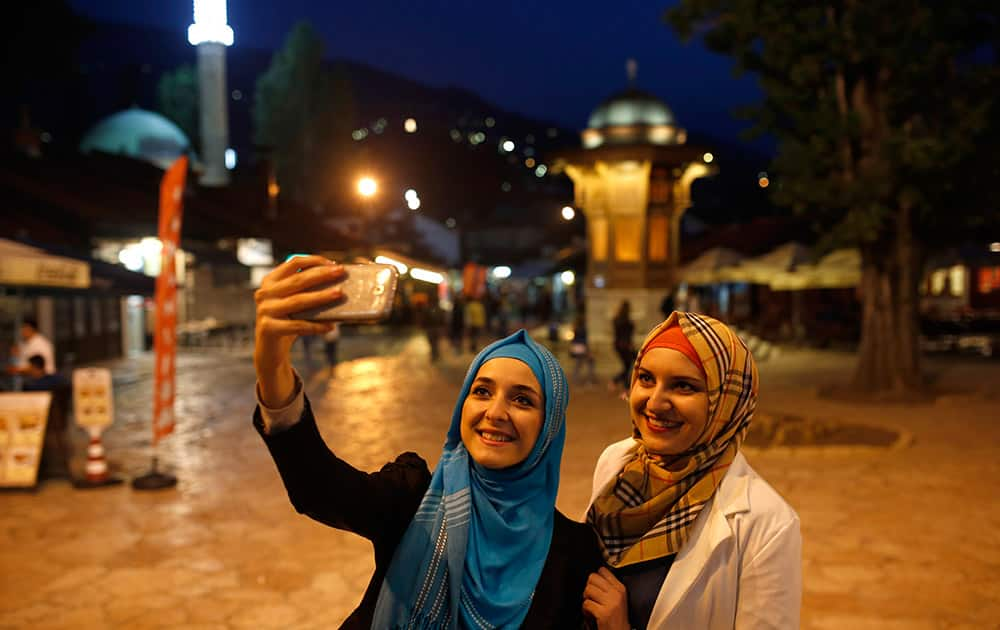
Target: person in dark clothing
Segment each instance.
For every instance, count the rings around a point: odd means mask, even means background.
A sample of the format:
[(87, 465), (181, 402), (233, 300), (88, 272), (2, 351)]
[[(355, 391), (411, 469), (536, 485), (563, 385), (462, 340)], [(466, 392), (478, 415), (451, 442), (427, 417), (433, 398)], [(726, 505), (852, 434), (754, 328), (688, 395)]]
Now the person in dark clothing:
[(636, 354), (635, 348), (633, 344), (634, 325), (630, 317), (630, 304), (628, 300), (623, 300), (612, 321), (614, 336), (614, 349), (622, 364), (622, 371), (613, 378), (612, 385), (625, 389), (628, 385), (629, 377)]
[(566, 379), (555, 357), (521, 330), (486, 347), (473, 361), (455, 406), (444, 449), (434, 473), (416, 453), (404, 453), (375, 473), (361, 472), (336, 456), (321, 438), (301, 381), (290, 365), (288, 350), (297, 335), (322, 333), (327, 324), (287, 319), (286, 314), (321, 304), (337, 296), (318, 296), (305, 289), (343, 277), (342, 269), (321, 257), (299, 257), (292, 266), (282, 264), (264, 279), (257, 293), (257, 327), (255, 351), (258, 403), (253, 420), (276, 464), (294, 508), (315, 520), (368, 538), (374, 545), (376, 570), (360, 604), (342, 628), (578, 628), (583, 625), (582, 596), (588, 575), (602, 566), (603, 560), (595, 533), (585, 524), (573, 522), (554, 508), (565, 433)]
[(47, 391), (52, 393), (49, 406), (39, 470), (39, 478), (68, 478), (70, 474), (69, 466), (70, 450), (66, 434), (72, 394), (72, 386), (69, 380), (60, 373), (46, 373), (46, 358), (38, 354), (28, 357), (27, 370), (24, 374), (23, 390), (28, 392), (35, 391)]
[(46, 373), (46, 359), (41, 355), (33, 355), (28, 358), (27, 370), (24, 373), (25, 380), (23, 386), (23, 391), (54, 391), (61, 388), (71, 386), (67, 378), (58, 373)]
[(449, 338), (456, 354), (461, 354), (462, 350), (462, 345), (465, 327), (464, 316), (464, 302), (461, 298), (457, 298), (454, 303), (451, 312), (449, 322)]

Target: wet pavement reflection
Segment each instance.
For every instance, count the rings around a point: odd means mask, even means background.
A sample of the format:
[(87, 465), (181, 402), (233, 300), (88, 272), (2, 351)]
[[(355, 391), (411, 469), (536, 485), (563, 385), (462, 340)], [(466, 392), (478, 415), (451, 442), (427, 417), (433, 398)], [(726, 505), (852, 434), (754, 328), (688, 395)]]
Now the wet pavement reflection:
[[(179, 479), (175, 489), (142, 493), (126, 485), (79, 491), (65, 481), (45, 481), (36, 492), (0, 494), (0, 560), (5, 578), (0, 594), (0, 628), (336, 628), (359, 601), (374, 568), (369, 542), (310, 521), (292, 509), (268, 453), (251, 425), (254, 373), (249, 350), (183, 350), (178, 359), (177, 430), (157, 448), (162, 465)], [(816, 381), (848, 373), (852, 362), (839, 355), (789, 352), (762, 366), (761, 416), (802, 418), (817, 426), (865, 426), (904, 431), (913, 438), (902, 448), (769, 447), (767, 440), (746, 450), (751, 464), (798, 510), (803, 524), (805, 580), (803, 628), (986, 628), (1000, 618), (1000, 509), (993, 497), (1000, 473), (993, 451), (1000, 438), (993, 387), (1000, 370), (992, 365), (945, 365), (942, 378), (966, 385), (981, 382), (980, 393), (920, 406), (880, 407), (819, 398)], [(325, 440), (342, 457), (360, 469), (374, 470), (403, 451), (415, 451), (435, 465), (462, 378), (472, 355), (444, 352), (441, 362), (431, 365), (424, 337), (367, 335), (342, 339), (342, 361), (332, 376), (318, 364), (308, 371), (301, 353), (296, 355)], [(629, 434), (626, 405), (602, 385), (573, 387), (558, 506), (571, 517), (580, 519), (589, 497), (593, 465), (605, 445)], [(147, 471), (150, 464), (151, 356), (115, 363), (116, 422), (104, 439), (112, 469), (131, 478)], [(616, 369), (610, 353), (598, 362), (598, 373), (608, 378)], [(83, 434), (75, 431), (76, 469), (82, 467)]]

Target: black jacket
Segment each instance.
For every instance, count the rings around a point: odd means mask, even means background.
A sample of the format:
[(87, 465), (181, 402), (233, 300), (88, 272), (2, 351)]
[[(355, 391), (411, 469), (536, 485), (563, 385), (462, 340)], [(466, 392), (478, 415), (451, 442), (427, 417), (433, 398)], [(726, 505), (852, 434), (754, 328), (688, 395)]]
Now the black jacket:
[[(254, 413), (254, 423), (272, 455), (293, 505), (297, 511), (327, 525), (355, 533), (372, 541), (375, 553), (375, 571), (359, 606), (342, 625), (343, 629), (369, 630), (371, 625), (380, 588), (394, 552), (413, 516), (430, 482), (431, 474), (425, 461), (413, 452), (404, 453), (375, 473), (361, 472), (335, 456), (322, 439), (307, 399), (300, 422), (287, 430), (265, 436), (259, 408)], [(522, 627), (526, 629), (582, 628), (582, 595), (588, 576), (603, 564), (597, 537), (588, 525), (572, 521), (556, 509), (551, 546), (536, 588), (532, 603)]]

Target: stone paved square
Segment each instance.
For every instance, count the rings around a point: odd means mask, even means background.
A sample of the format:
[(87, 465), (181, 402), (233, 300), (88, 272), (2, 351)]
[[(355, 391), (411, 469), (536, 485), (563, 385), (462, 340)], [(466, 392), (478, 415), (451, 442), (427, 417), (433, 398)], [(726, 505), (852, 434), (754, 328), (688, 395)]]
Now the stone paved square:
[[(79, 491), (63, 480), (45, 481), (36, 491), (0, 494), (0, 562), (4, 576), (0, 599), (0, 628), (92, 629), (107, 628), (335, 628), (358, 602), (373, 570), (370, 544), (360, 538), (322, 526), (293, 512), (264, 446), (251, 427), (253, 369), (248, 350), (183, 351), (178, 361), (178, 429), (160, 447), (159, 457), (180, 479), (176, 489), (142, 493), (126, 485)], [(748, 448), (749, 462), (792, 504), (801, 517), (804, 542), (803, 629), (999, 628), (1000, 613), (1000, 509), (995, 497), (999, 486), (998, 362), (971, 358), (930, 358), (927, 366), (941, 389), (955, 393), (931, 404), (882, 406), (823, 399), (816, 392), (825, 384), (847, 381), (853, 359), (849, 354), (789, 350), (762, 363), (761, 416), (792, 414), (811, 422), (846, 423), (891, 428), (906, 438), (892, 448), (848, 447)], [(345, 356), (333, 379), (318, 371), (306, 379), (324, 437), (337, 453), (359, 468), (374, 469), (404, 450), (417, 451), (433, 465), (439, 453), (459, 384), (471, 355), (454, 356), (447, 350), (440, 365), (429, 365), (426, 342), (421, 337), (361, 338), (345, 342)], [(580, 519), (589, 495), (591, 469), (603, 446), (628, 434), (626, 406), (602, 384), (573, 388), (558, 507)], [(113, 469), (131, 478), (149, 468), (150, 356), (115, 362), (117, 421), (105, 438)], [(597, 369), (604, 379), (615, 371), (609, 356), (601, 356)], [(81, 466), (82, 434), (75, 433), (77, 469)]]

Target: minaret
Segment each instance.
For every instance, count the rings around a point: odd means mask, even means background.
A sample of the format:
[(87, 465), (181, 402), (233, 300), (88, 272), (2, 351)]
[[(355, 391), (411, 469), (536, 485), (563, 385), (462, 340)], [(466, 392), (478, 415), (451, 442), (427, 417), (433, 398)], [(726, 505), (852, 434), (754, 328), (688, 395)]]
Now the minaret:
[(188, 41), (198, 49), (199, 94), (201, 139), (201, 160), (204, 168), (199, 182), (205, 186), (226, 186), (230, 180), (226, 166), (226, 152), (228, 148), (228, 109), (225, 52), (225, 48), (232, 45), (234, 40), (233, 30), (227, 23), (227, 0), (194, 0), (194, 23), (188, 27)]

